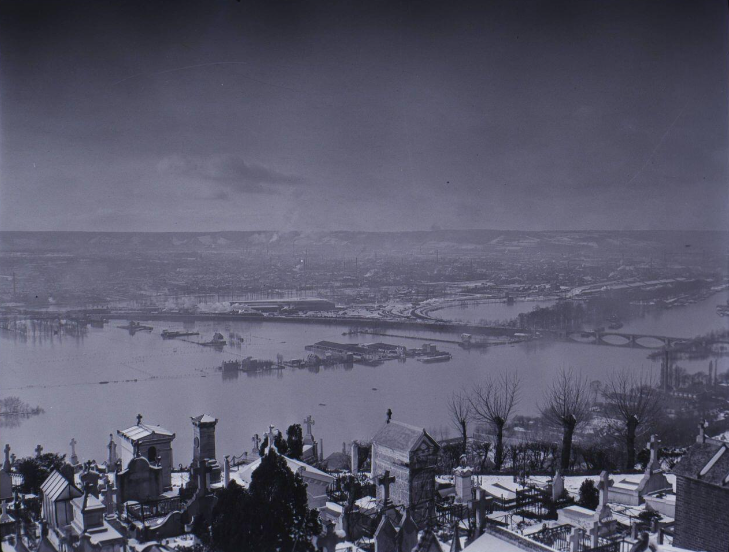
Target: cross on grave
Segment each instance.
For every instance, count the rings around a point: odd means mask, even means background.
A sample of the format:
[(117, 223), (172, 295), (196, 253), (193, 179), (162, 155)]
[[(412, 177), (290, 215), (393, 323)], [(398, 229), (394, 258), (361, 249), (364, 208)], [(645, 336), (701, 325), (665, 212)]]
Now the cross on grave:
[(582, 528), (574, 527), (568, 538), (569, 542), (569, 547), (570, 552), (578, 552), (581, 548), (581, 542), (583, 534)]
[(599, 491), (599, 500), (598, 511), (607, 506), (609, 495), (608, 496), (609, 482), (609, 475), (607, 471), (603, 471), (600, 476)]
[(658, 440), (657, 435), (651, 435), (649, 446), (650, 452), (650, 458), (647, 469), (650, 472), (660, 469), (660, 463), (658, 458), (660, 441)]
[(196, 480), (198, 488), (198, 493), (202, 495), (206, 494), (207, 490), (208, 474), (212, 472), (212, 467), (207, 465), (207, 462), (201, 458), (197, 466), (192, 470)]
[(79, 463), (78, 460), (75, 449), (77, 442), (74, 437), (72, 439), (69, 444), (70, 444), (71, 450), (71, 455), (70, 460), (72, 465), (75, 465)]
[(596, 549), (599, 545), (599, 539), (600, 525), (599, 521), (595, 521), (589, 531), (591, 542), (591, 547)]
[(143, 416), (140, 414), (139, 413), (136, 417), (137, 421), (137, 425), (141, 425), (142, 420)]
[(315, 425), (315, 422), (311, 415), (308, 415), (306, 419), (305, 418), (304, 423), (307, 427), (307, 436), (312, 436), (312, 426)]
[(253, 451), (251, 452), (257, 453), (260, 451), (261, 439), (259, 435), (255, 434), (252, 438), (253, 446)]
[(40, 444), (35, 448), (36, 458), (39, 458), (42, 454), (43, 448)]
[(390, 503), (390, 485), (395, 482), (395, 477), (390, 475), (390, 471), (386, 470), (382, 476), (378, 477), (377, 481), (379, 485), (383, 487), (383, 505), (387, 507)]
[(275, 429), (273, 425), (269, 425), (269, 430), (267, 434), (268, 443), (268, 447), (269, 451), (272, 447), (276, 452), (278, 452), (275, 446), (274, 441), (275, 437), (274, 430)]
[(4, 450), (4, 454), (5, 456), (2, 468), (3, 470), (4, 471), (9, 472), (11, 468), (10, 457), (10, 451), (11, 449), (9, 444), (6, 444), (3, 450)]

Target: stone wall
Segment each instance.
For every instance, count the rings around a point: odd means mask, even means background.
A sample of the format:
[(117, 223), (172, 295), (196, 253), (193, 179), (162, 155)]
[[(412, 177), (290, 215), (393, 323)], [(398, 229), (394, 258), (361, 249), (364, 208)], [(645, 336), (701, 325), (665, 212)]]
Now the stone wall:
[(679, 476), (677, 480), (677, 492), (675, 534), (674, 545), (678, 547), (709, 552), (727, 552), (729, 548), (729, 488), (724, 488)]

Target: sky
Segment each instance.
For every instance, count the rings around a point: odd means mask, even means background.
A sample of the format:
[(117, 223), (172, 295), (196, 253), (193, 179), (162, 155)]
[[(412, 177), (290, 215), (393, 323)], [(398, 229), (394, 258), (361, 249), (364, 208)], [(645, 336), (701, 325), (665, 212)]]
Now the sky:
[(727, 1), (516, 0), (463, 2), (345, 0), (65, 1), (5, 0), (0, 5), (0, 230), (179, 231), (252, 230), (425, 230), (431, 228), (529, 230), (729, 230)]

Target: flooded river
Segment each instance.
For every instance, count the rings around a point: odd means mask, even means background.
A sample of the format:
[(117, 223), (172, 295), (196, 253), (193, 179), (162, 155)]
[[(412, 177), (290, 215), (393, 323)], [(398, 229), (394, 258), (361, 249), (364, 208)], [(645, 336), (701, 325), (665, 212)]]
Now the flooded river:
[[(305, 357), (304, 346), (322, 340), (356, 343), (373, 340), (416, 347), (434, 337), (457, 340), (457, 336), (398, 330), (385, 330), (412, 338), (341, 335), (348, 328), (326, 325), (262, 322), (197, 322), (193, 328), (209, 339), (215, 332), (240, 334), (244, 342), (218, 351), (180, 340), (162, 340), (161, 329), (183, 329), (180, 323), (151, 322), (155, 330), (132, 335), (116, 326), (123, 322), (114, 320), (104, 328), (90, 328), (84, 338), (29, 336), (25, 339), (6, 331), (0, 339), (0, 396), (14, 396), (45, 409), (45, 413), (1, 429), (3, 443), (9, 442), (16, 455), (30, 455), (38, 443), (48, 451), (69, 451), (68, 442), (75, 437), (80, 458), (104, 460), (109, 434), (134, 424), (137, 412), (149, 423), (157, 423), (175, 432), (175, 463), (189, 463), (193, 451), (190, 417), (206, 412), (218, 418), (217, 443), (219, 456), (251, 450), (251, 435), (264, 432), (270, 423), (282, 429), (311, 415), (315, 418), (314, 435), (324, 440), (325, 455), (341, 449), (343, 441), (369, 438), (385, 420), (386, 409), (391, 408), (396, 419), (427, 427), (438, 436), (447, 428), (446, 397), (454, 390), (470, 386), (486, 374), (502, 370), (519, 371), (524, 381), (520, 413), (533, 414), (548, 380), (563, 365), (581, 369), (591, 379), (600, 379), (619, 366), (649, 367), (648, 350), (542, 341), (468, 351), (453, 344), (437, 343), (438, 348), (453, 353), (451, 362), (426, 364), (414, 360), (390, 361), (375, 367), (359, 365), (312, 370), (292, 368), (226, 380), (216, 368), (225, 360), (249, 356), (274, 360), (279, 353), (287, 359)], [(728, 319), (716, 316), (715, 305), (727, 298), (717, 294), (703, 302), (666, 311), (626, 324), (622, 330), (674, 336), (692, 336), (726, 326)], [(680, 363), (690, 370), (705, 370), (708, 361)], [(481, 304), (476, 317), (491, 319), (501, 317), (488, 314), (489, 304)], [(728, 358), (719, 360), (720, 370), (729, 368)]]

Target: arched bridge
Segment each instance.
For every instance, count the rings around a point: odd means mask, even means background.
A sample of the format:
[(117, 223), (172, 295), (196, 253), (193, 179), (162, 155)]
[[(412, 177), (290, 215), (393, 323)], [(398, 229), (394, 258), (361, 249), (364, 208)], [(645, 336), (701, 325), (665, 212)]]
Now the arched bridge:
[(561, 331), (559, 336), (565, 340), (577, 343), (589, 344), (620, 347), (633, 347), (651, 349), (671, 348), (691, 341), (689, 338), (677, 337), (672, 337), (660, 335), (638, 334), (619, 332), (575, 331)]

